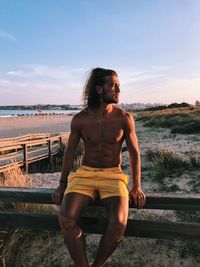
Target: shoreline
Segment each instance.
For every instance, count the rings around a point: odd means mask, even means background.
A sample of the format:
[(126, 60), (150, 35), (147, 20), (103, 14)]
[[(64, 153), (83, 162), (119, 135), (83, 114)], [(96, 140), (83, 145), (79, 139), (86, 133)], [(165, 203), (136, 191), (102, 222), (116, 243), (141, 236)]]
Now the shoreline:
[(76, 112), (64, 113), (57, 113), (51, 112), (53, 113), (40, 113), (42, 114), (35, 113), (27, 114), (29, 113), (25, 114), (14, 114), (4, 115), (0, 115), (0, 118), (12, 118), (10, 117), (14, 118), (15, 116), (15, 118), (22, 117), (35, 117), (35, 116), (37, 117), (52, 116), (64, 115), (65, 116), (74, 116), (72, 115), (76, 114)]

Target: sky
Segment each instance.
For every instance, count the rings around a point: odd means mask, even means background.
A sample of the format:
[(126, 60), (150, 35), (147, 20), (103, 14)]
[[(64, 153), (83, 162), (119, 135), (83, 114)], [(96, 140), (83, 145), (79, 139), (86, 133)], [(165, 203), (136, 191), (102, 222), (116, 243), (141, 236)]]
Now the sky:
[(165, 104), (186, 102), (191, 104), (200, 99), (200, 0), (192, 0), (86, 0), (0, 0), (0, 105), (64, 104), (81, 104), (83, 87), (90, 70), (96, 67), (111, 68), (117, 71), (121, 83), (120, 103), (160, 103)]

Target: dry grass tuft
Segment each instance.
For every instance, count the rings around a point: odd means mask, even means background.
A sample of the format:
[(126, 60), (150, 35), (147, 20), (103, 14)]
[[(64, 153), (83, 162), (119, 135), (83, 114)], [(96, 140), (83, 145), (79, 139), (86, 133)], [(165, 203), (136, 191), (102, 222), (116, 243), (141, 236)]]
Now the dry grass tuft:
[[(23, 243), (29, 239), (33, 240), (36, 234), (35, 231), (28, 230), (26, 229), (19, 228), (15, 229), (0, 229), (0, 258), (2, 262), (3, 267), (15, 266), (15, 260), (21, 252), (20, 248)], [(6, 171), (0, 181), (0, 186), (9, 187), (15, 187), (28, 188), (32, 187), (31, 181), (30, 177), (22, 172), (20, 168), (17, 167)], [(41, 204), (23, 203), (18, 203), (0, 202), (0, 210), (12, 210), (20, 212), (45, 213), (57, 213), (52, 205)]]
[[(32, 187), (31, 179), (29, 175), (23, 173), (20, 168), (16, 166), (17, 167), (6, 171), (0, 181), (0, 186), (9, 187), (30, 188)], [(12, 203), (5, 202), (1, 203), (0, 201), (0, 206), (1, 210), (14, 210), (19, 212), (20, 211), (38, 213), (55, 213), (55, 212), (51, 205), (42, 204), (22, 203), (16, 203), (12, 202)]]
[[(27, 175), (22, 173), (21, 169), (16, 165), (17, 166), (12, 169), (9, 169), (5, 172), (4, 172), (3, 176), (0, 181), (0, 186), (7, 187), (23, 187), (21, 188), (28, 187), (28, 188), (32, 187), (30, 177)], [(26, 203), (16, 203), (0, 202), (0, 206), (1, 210), (8, 210), (23, 211), (27, 211), (30, 204)]]
[(0, 181), (0, 186), (11, 187), (32, 187), (31, 180), (28, 174), (23, 174), (23, 173), (19, 167), (18, 168), (17, 163), (12, 163), (15, 165), (13, 169), (8, 169), (8, 170), (4, 172), (2, 179)]
[(1, 266), (6, 267), (15, 266), (15, 260), (21, 252), (21, 245), (26, 241), (29, 239), (33, 238), (33, 236), (37, 234), (33, 232), (34, 231), (18, 228), (17, 229), (4, 231), (0, 231), (1, 241), (0, 254), (0, 258), (2, 262), (2, 266), (0, 262), (0, 264)]
[(190, 168), (191, 166), (190, 162), (181, 158), (179, 155), (170, 150), (166, 148), (161, 148), (163, 149), (149, 149), (146, 151), (146, 155), (147, 159), (153, 163), (153, 169), (155, 173), (155, 178), (159, 178), (159, 182), (160, 181), (168, 175), (175, 174), (173, 173), (178, 173), (179, 175)]
[(187, 168), (189, 167), (189, 162), (183, 159), (177, 154), (175, 153), (171, 150), (167, 148), (164, 148), (160, 149), (149, 149), (146, 151), (146, 155), (148, 159), (149, 160), (160, 165), (161, 167), (165, 168), (170, 169)]

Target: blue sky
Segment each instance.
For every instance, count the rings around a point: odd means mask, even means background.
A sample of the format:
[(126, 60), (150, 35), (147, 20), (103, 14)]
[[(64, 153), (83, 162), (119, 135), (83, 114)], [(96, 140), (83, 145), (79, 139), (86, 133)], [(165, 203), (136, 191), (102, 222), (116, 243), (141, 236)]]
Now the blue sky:
[(83, 85), (90, 69), (98, 66), (115, 69), (118, 73), (121, 85), (121, 103), (159, 103), (186, 102), (193, 103), (200, 98), (200, 0), (111, 0), (81, 0), (28, 0), (0, 0), (0, 105), (35, 104), (80, 104)]

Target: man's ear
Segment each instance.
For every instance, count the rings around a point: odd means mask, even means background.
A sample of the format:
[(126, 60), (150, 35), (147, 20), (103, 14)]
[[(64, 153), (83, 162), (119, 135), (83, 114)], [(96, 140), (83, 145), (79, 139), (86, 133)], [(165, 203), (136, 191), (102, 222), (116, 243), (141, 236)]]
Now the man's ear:
[(96, 88), (96, 90), (98, 94), (102, 94), (103, 92), (103, 91), (102, 87), (97, 85)]

